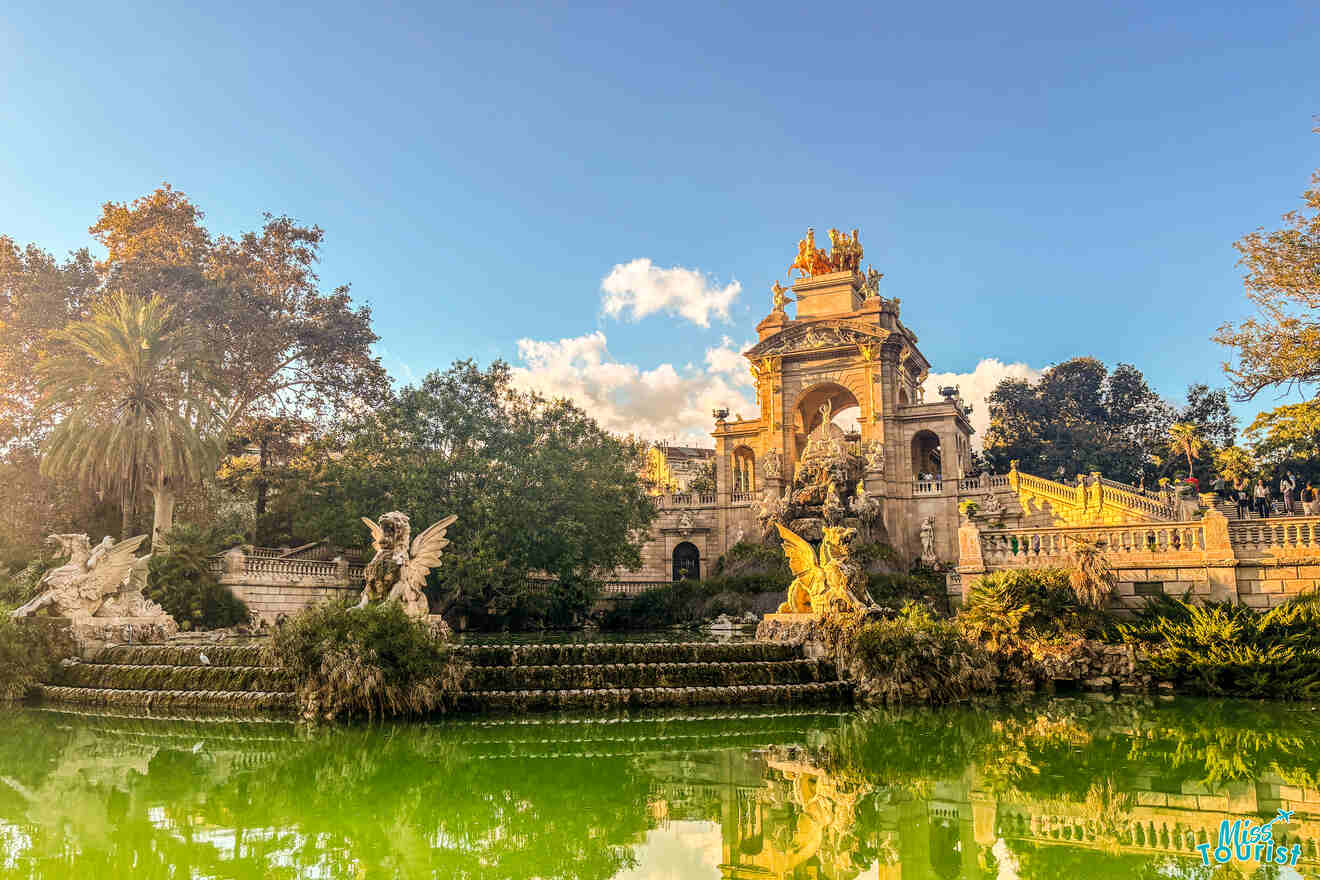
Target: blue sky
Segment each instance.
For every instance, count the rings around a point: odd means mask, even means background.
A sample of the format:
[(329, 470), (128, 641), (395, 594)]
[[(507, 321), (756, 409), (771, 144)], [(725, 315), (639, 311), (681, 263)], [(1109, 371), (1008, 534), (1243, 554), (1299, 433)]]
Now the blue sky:
[[(0, 233), (61, 252), (90, 243), (86, 232), (104, 200), (132, 200), (167, 180), (205, 208), (211, 229), (230, 233), (259, 225), (262, 210), (289, 214), (327, 229), (321, 276), (372, 305), (386, 366), (405, 380), (465, 356), (514, 361), (526, 384), (576, 395), (610, 427), (693, 438), (707, 431), (713, 402), (752, 409), (736, 351), (750, 340), (806, 226), (860, 228), (866, 252), (936, 370), (967, 375), (965, 389), (987, 387), (1004, 372), (986, 358), (1032, 370), (1081, 354), (1137, 364), (1160, 392), (1177, 399), (1191, 381), (1222, 383), (1223, 352), (1207, 339), (1219, 324), (1247, 314), (1232, 241), (1294, 207), (1320, 157), (1313, 117), (1320, 109), (1320, 4), (746, 4), (734, 8), (670, 3), (604, 8), (208, 4), (204, 7), (17, 2), (0, 13)], [(1244, 417), (1276, 402), (1272, 396), (1238, 409)]]

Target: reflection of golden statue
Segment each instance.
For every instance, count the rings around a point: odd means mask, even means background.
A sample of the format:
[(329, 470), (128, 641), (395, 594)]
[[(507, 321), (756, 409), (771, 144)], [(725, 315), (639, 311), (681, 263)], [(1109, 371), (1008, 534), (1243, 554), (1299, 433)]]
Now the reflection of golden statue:
[(789, 268), (788, 273), (790, 280), (794, 269), (801, 270), (804, 278), (833, 271), (833, 265), (823, 249), (816, 247), (814, 236), (814, 228), (809, 227), (806, 238), (800, 240), (797, 256)]
[(851, 544), (857, 534), (856, 529), (831, 526), (824, 527), (819, 559), (809, 543), (790, 530), (777, 523), (784, 550), (795, 578), (788, 590), (787, 601), (778, 608), (779, 613), (853, 613), (867, 610), (874, 605), (867, 589), (865, 572), (850, 557)]

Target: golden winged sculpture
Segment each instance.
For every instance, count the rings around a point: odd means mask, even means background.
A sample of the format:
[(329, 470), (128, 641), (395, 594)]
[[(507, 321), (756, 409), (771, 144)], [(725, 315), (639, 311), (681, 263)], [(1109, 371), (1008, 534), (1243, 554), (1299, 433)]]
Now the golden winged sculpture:
[(851, 544), (858, 534), (854, 528), (831, 526), (824, 527), (819, 557), (808, 542), (781, 524), (776, 523), (790, 567), (796, 578), (788, 588), (787, 600), (779, 608), (779, 613), (813, 613), (818, 615), (863, 612), (874, 606), (866, 585), (866, 574), (850, 557)]
[(365, 568), (365, 582), (359, 608), (371, 603), (397, 600), (410, 617), (425, 617), (429, 612), (429, 604), (423, 590), (429, 571), (440, 563), (442, 552), (450, 543), (446, 537), (447, 528), (457, 520), (455, 514), (433, 524), (410, 542), (410, 521), (406, 514), (395, 511), (382, 515), (377, 523), (366, 517), (361, 518), (372, 534), (376, 553)]
[(57, 544), (71, 556), (66, 563), (49, 571), (42, 577), (41, 586), (45, 588), (38, 596), (11, 613), (14, 618), (26, 617), (48, 608), (54, 616), (76, 619), (91, 618), (110, 597), (120, 592), (124, 581), (138, 561), (133, 554), (148, 539), (145, 534), (117, 542), (108, 536), (93, 549), (86, 534), (52, 534), (46, 542)]

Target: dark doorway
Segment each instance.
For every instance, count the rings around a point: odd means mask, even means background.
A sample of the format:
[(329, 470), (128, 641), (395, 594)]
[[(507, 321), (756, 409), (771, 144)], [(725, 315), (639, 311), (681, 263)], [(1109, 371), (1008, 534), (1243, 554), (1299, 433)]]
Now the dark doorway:
[(694, 579), (700, 579), (700, 556), (698, 548), (690, 542), (685, 541), (677, 545), (673, 553), (673, 580), (678, 581), (685, 578)]

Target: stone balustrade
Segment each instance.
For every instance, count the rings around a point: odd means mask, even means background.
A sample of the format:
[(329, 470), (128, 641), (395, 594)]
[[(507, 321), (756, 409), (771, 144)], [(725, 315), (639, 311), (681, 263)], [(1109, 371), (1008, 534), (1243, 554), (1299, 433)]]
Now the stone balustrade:
[(913, 495), (935, 495), (942, 494), (945, 480), (940, 479), (933, 480), (918, 480), (913, 482)]
[[(657, 508), (662, 510), (667, 509), (693, 507), (712, 507), (716, 505), (717, 497), (716, 493), (687, 493), (664, 494), (653, 496)], [(733, 493), (735, 497), (746, 496), (750, 500), (755, 499), (755, 493), (748, 492), (746, 493)]]
[(748, 491), (749, 492), (734, 492), (731, 496), (731, 502), (734, 504), (748, 504), (753, 503), (756, 499), (756, 493)]
[(1067, 566), (1072, 542), (1077, 539), (1098, 540), (1104, 542), (1106, 555), (1114, 565), (1122, 565), (1126, 556), (1129, 560), (1137, 555), (1195, 554), (1196, 561), (1202, 560), (1206, 546), (1204, 525), (1198, 522), (1140, 525), (998, 530), (980, 531), (981, 553), (986, 565), (998, 567)]
[(1229, 526), (1229, 539), (1234, 549), (1249, 552), (1275, 550), (1320, 550), (1320, 517), (1284, 517), (1272, 519), (1232, 521)]

